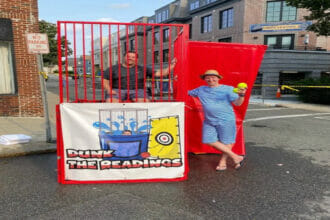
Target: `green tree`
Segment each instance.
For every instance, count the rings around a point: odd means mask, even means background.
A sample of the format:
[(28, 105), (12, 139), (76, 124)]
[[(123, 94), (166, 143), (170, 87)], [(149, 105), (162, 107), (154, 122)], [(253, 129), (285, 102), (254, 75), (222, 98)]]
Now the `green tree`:
[[(44, 54), (43, 57), (43, 61), (45, 66), (52, 66), (57, 64), (58, 63), (58, 59), (57, 52), (58, 54), (57, 45), (57, 28), (56, 24), (50, 23), (43, 20), (42, 20), (40, 21), (39, 22), (39, 27), (40, 33), (46, 33), (48, 37), (49, 46), (49, 50), (50, 50), (49, 54)], [(61, 38), (61, 44), (62, 56), (64, 56), (65, 52), (65, 38), (63, 35)], [(72, 49), (68, 46), (71, 44), (68, 40), (67, 43), (67, 52), (68, 56), (72, 54)]]
[(308, 9), (311, 13), (310, 15), (303, 17), (307, 20), (312, 20), (315, 22), (306, 29), (314, 32), (319, 35), (325, 36), (329, 36), (330, 34), (330, 1), (328, 0), (287, 0), (285, 1), (289, 4), (288, 5), (294, 6), (298, 8), (303, 8)]

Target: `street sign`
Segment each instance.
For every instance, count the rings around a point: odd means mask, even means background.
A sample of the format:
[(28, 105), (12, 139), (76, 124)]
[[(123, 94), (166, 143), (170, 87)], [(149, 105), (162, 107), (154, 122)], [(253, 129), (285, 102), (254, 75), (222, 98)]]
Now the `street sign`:
[(49, 53), (49, 49), (48, 38), (47, 34), (33, 33), (29, 33), (25, 36), (27, 36), (27, 41), (28, 53), (31, 54), (47, 54)]

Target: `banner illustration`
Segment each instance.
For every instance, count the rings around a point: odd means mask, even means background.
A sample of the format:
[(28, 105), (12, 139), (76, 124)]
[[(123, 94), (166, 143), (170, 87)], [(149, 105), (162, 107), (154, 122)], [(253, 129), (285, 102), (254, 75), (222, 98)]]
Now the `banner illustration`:
[[(184, 158), (185, 160), (183, 141), (184, 132), (183, 123), (184, 107), (183, 103), (150, 103), (141, 105), (137, 103), (113, 104), (102, 103), (94, 104), (86, 103), (82, 104), (70, 103), (61, 104), (61, 113), (64, 145), (65, 161), (65, 178), (72, 180), (105, 180), (138, 179), (177, 178), (182, 177), (185, 169)], [(79, 132), (79, 135), (69, 135), (70, 131), (72, 133)]]

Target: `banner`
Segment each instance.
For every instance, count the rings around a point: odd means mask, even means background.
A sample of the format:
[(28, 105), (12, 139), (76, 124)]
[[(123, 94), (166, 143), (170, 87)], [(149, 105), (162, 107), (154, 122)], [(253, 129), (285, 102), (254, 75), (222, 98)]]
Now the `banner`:
[(66, 181), (108, 182), (115, 181), (137, 181), (146, 180), (151, 181), (177, 179), (184, 179), (186, 174), (184, 135), (184, 103), (180, 102), (168, 102), (166, 103), (64, 103), (60, 105), (60, 111), (63, 142), (63, 150), (61, 151), (63, 155), (62, 165), (64, 171), (62, 178)]

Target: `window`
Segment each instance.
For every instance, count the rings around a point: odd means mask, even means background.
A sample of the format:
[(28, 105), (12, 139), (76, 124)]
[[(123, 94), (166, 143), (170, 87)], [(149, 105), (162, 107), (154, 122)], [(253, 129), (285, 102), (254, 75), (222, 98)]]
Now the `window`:
[(149, 19), (148, 23), (154, 23), (154, 19)]
[(160, 23), (162, 18), (162, 13), (158, 13), (156, 16), (156, 23)]
[(162, 21), (164, 21), (168, 19), (169, 15), (169, 11), (168, 10), (164, 10), (162, 13)]
[(268, 45), (268, 48), (271, 49), (280, 49), (293, 50), (294, 48), (294, 35), (271, 35), (267, 36), (266, 34), (265, 39), (265, 45)]
[(232, 42), (232, 37), (228, 37), (226, 38), (222, 38), (217, 41), (219, 42)]
[(296, 20), (296, 8), (294, 7), (288, 6), (285, 1), (271, 1), (267, 2), (267, 11), (266, 22), (272, 22), (285, 21), (289, 21)]
[(322, 77), (320, 78), (330, 78), (330, 72), (322, 71), (320, 76)]
[(125, 40), (123, 43), (123, 48), (124, 54), (127, 50), (127, 44)]
[(154, 32), (154, 44), (158, 44), (160, 40), (160, 37), (159, 32)]
[(154, 63), (159, 63), (159, 51), (154, 51)]
[(135, 26), (131, 25), (129, 27), (129, 34), (134, 33), (135, 29), (134, 31)]
[(217, 1), (215, 0), (206, 0), (205, 3), (206, 4), (207, 4)]
[(205, 16), (201, 18), (201, 33), (211, 32), (212, 30), (212, 15), (207, 15), (209, 16)]
[(230, 27), (234, 26), (233, 25), (233, 8), (229, 8), (231, 9), (224, 10), (220, 12), (220, 23), (219, 21), (220, 27), (218, 28), (222, 29)]
[(190, 10), (193, 10), (199, 8), (199, 0), (195, 1), (191, 3), (190, 4)]
[(169, 40), (169, 29), (167, 28), (168, 29), (164, 29), (163, 32), (163, 42), (168, 42)]
[(189, 24), (189, 39), (193, 38), (192, 37), (192, 24)]
[(15, 85), (15, 71), (14, 60), (13, 39), (12, 24), (10, 19), (0, 18), (0, 73), (0, 94), (15, 94), (16, 90)]
[(169, 58), (168, 60), (169, 56), (168, 58), (169, 54), (169, 50), (168, 49), (164, 49), (163, 52), (163, 62), (168, 62)]
[(8, 42), (1, 42), (0, 40), (0, 94), (13, 94), (15, 93), (14, 74), (13, 68), (12, 49), (12, 45)]
[(130, 50), (133, 51), (135, 50), (135, 39), (131, 39), (130, 42)]
[(169, 10), (167, 10), (169, 9), (165, 10), (156, 14), (156, 22), (159, 23), (168, 19), (169, 17)]

